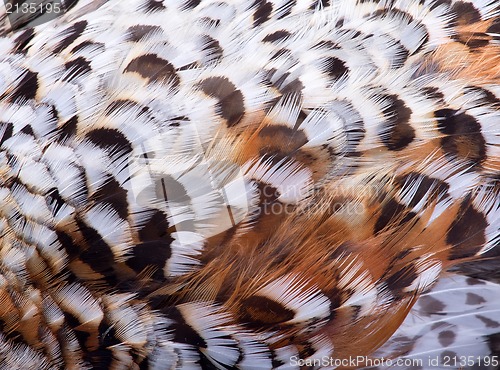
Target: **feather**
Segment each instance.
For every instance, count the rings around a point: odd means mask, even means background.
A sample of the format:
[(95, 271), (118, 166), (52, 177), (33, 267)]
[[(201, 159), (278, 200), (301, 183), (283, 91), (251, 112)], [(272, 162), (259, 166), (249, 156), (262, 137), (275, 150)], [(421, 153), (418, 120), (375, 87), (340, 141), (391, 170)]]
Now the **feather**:
[(499, 3), (494, 0), (127, 0), (50, 2), (61, 6), (61, 13), (6, 14), (19, 2), (7, 2), (0, 15), (0, 368), (130, 369), (316, 369), (345, 368), (344, 360), (359, 359), (351, 368), (387, 366), (374, 360), (430, 360), (403, 366), (427, 370), (457, 356), (476, 356), (471, 368), (495, 353), (494, 343), (500, 332), (498, 302), (498, 254), (500, 234), (499, 139)]

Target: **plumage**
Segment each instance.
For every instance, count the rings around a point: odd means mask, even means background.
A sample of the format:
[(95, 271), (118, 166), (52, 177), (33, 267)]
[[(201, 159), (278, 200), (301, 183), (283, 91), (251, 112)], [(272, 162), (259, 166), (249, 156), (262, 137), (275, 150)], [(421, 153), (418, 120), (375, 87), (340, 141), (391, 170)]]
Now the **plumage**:
[(274, 369), (387, 368), (418, 369), (445, 368), (498, 369), (500, 233), (500, 88), (500, 6), (496, 0), (108, 0), (61, 1), (61, 15), (8, 14), (8, 5), (0, 16), (0, 369)]

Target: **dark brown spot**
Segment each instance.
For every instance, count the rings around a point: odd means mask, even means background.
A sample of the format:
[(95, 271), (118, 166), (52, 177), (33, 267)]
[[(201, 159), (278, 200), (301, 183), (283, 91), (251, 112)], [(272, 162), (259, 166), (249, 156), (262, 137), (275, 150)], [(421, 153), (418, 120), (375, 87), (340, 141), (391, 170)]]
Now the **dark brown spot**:
[(137, 73), (143, 77), (148, 79), (148, 82), (159, 82), (172, 84), (170, 86), (177, 87), (180, 83), (180, 79), (175, 70), (174, 66), (166, 60), (161, 58), (154, 54), (146, 54), (132, 60), (125, 69), (125, 72), (133, 72)]
[(276, 368), (284, 367), (286, 364), (285, 360), (279, 358), (279, 354), (275, 350), (269, 349), (269, 354), (271, 358), (271, 365), (273, 369), (278, 369)]
[(118, 344), (123, 343), (117, 337), (116, 329), (112, 326), (108, 326), (107, 320), (102, 320), (98, 328), (98, 335), (101, 348), (109, 348)]
[(76, 245), (72, 237), (64, 232), (59, 230), (56, 231), (57, 238), (59, 242), (66, 252), (70, 258), (74, 258), (78, 256), (80, 252), (80, 248)]
[[(463, 44), (469, 47), (473, 52), (475, 48), (476, 49), (481, 48), (487, 46), (493, 37), (487, 33), (482, 32), (468, 31), (459, 32), (451, 36), (454, 40)], [(469, 5), (473, 7), (472, 4), (467, 4)], [(466, 16), (468, 15), (463, 15)]]
[(445, 101), (444, 100), (444, 95), (443, 93), (439, 91), (439, 89), (435, 87), (429, 86), (430, 87), (426, 87), (422, 88), (422, 90), (426, 96), (427, 97), (433, 100), (437, 100), (441, 102)]
[(194, 69), (200, 67), (200, 64), (197, 62), (192, 62), (177, 68), (177, 71), (181, 71)]
[(395, 223), (398, 225), (401, 225), (411, 220), (415, 215), (413, 212), (407, 212), (407, 208), (393, 199), (390, 199), (383, 207), (377, 220), (374, 227), (374, 232), (377, 234), (383, 230), (388, 226)]
[(39, 84), (38, 83), (38, 73), (27, 70), (26, 72), (17, 84), (12, 93), (12, 98), (11, 96), (12, 101), (20, 100), (23, 101), (31, 99), (35, 99), (37, 92)]
[(283, 323), (294, 318), (295, 314), (293, 310), (287, 308), (278, 302), (269, 298), (261, 296), (251, 296), (242, 302), (241, 310), (242, 320), (252, 326), (256, 324), (259, 326), (262, 325), (270, 325)]
[[(481, 260), (479, 261), (472, 259), (471, 262), (461, 263), (449, 271), (457, 271), (461, 274), (465, 274), (478, 279), (483, 279), (497, 283), (500, 283), (500, 270), (497, 268), (500, 264), (500, 252), (499, 253), (498, 243), (490, 250), (481, 254)], [(466, 282), (470, 285), (484, 284), (481, 280), (471, 279), (471, 284), (469, 284), (468, 278)]]
[(86, 48), (101, 49), (99, 50), (104, 51), (105, 48), (104, 44), (97, 42), (93, 42), (89, 40), (86, 40), (76, 45), (71, 49), (71, 53), (73, 54)]
[(112, 275), (112, 267), (114, 264), (114, 255), (109, 245), (105, 242), (100, 234), (96, 230), (77, 219), (77, 224), (78, 228), (82, 234), (87, 248), (78, 255), (82, 261), (90, 266), (95, 271), (107, 275)]
[(120, 99), (114, 101), (110, 103), (106, 109), (106, 114), (111, 115), (112, 113), (130, 109), (135, 108), (139, 109), (140, 105), (136, 102), (131, 100), (125, 99)]
[(64, 36), (63, 40), (59, 42), (59, 44), (55, 47), (53, 52), (56, 54), (60, 53), (62, 51), (74, 42), (84, 31), (87, 26), (88, 22), (83, 20), (73, 24), (67, 29), (63, 31)]
[(188, 117), (184, 116), (178, 116), (170, 119), (169, 120), (169, 126), (173, 127), (177, 127), (181, 126), (184, 122), (188, 122), (190, 121)]
[(438, 335), (438, 340), (440, 344), (444, 347), (447, 347), (453, 344), (455, 340), (456, 335), (453, 331), (447, 330), (443, 331), (441, 331)]
[(146, 11), (150, 12), (154, 12), (161, 11), (165, 10), (166, 8), (164, 5), (162, 0), (146, 0), (145, 5), (145, 7)]
[(58, 131), (58, 135), (57, 137), (60, 142), (64, 142), (70, 138), (75, 136), (77, 131), (78, 117), (75, 115), (68, 120), (64, 123), (61, 126)]
[(451, 8), (456, 15), (456, 23), (460, 26), (467, 26), (474, 23), (481, 21), (481, 16), (478, 10), (474, 7), (472, 3), (460, 1), (456, 1)]
[(301, 94), (302, 90), (304, 86), (298, 77), (282, 87), (281, 86), (280, 90), (283, 95), (290, 94)]
[(418, 302), (419, 302), (420, 308), (419, 313), (425, 316), (429, 316), (439, 314), (441, 314), (444, 310), (446, 306), (440, 301), (436, 299), (429, 295), (425, 295), (420, 298)]
[(371, 1), (372, 2), (376, 4), (380, 4), (383, 1), (385, 6), (388, 8), (391, 8), (396, 0), (364, 0), (359, 0), (360, 3), (366, 3)]
[(483, 281), (475, 278), (473, 278), (470, 277), (466, 279), (466, 283), (471, 286), (478, 285), (483, 285), (487, 284)]
[(243, 95), (240, 90), (238, 90), (234, 84), (225, 77), (211, 77), (202, 81), (199, 86), (204, 93), (219, 100), (217, 106), (222, 117), (227, 120), (227, 125), (231, 127), (237, 124), (241, 119), (245, 113), (244, 100)]
[(0, 122), (0, 146), (7, 140), (12, 137), (13, 131), (13, 124), (9, 122)]
[(387, 287), (395, 296), (399, 296), (405, 288), (409, 287), (413, 282), (417, 279), (418, 275), (416, 268), (414, 264), (410, 264), (405, 266), (391, 275), (387, 278), (385, 280)]
[(119, 156), (127, 154), (132, 151), (132, 145), (128, 140), (120, 131), (116, 129), (99, 128), (91, 131), (86, 135), (87, 139), (93, 144), (100, 148), (107, 150), (110, 156), (119, 155)]
[(28, 46), (29, 42), (33, 39), (34, 35), (34, 31), (33, 28), (29, 28), (24, 31), (17, 37), (16, 37), (14, 41), (16, 45), (15, 46), (16, 52), (21, 52), (26, 53), (29, 48)]
[(454, 247), (450, 251), (450, 259), (459, 259), (474, 256), (482, 247), (486, 241), (485, 229), (489, 225), (485, 217), (482, 213), (475, 210), (469, 199), (465, 199), (462, 203), (456, 220), (454, 220), (449, 230), (446, 238), (446, 242)]
[(312, 345), (310, 345), (312, 344), (307, 342), (298, 346), (298, 350), (300, 358), (303, 359), (307, 358), (315, 354), (317, 352), (316, 351)]
[(492, 356), (500, 356), (500, 333), (496, 333), (486, 336), (485, 335), (486, 340), (485, 342), (487, 343), (490, 350)]
[(162, 29), (158, 26), (146, 25), (136, 25), (129, 27), (126, 32), (129, 34), (127, 38), (129, 41), (138, 42), (147, 37), (155, 33), (160, 33)]
[(362, 307), (361, 305), (351, 305), (352, 313), (352, 318), (353, 320), (357, 320), (360, 316), (361, 311)]
[(450, 326), (450, 324), (446, 322), (436, 321), (438, 322), (433, 323), (430, 328), (433, 331), (440, 328), (449, 328)]
[(134, 246), (132, 250), (131, 257), (127, 260), (127, 264), (137, 272), (141, 271), (148, 266), (155, 266), (157, 268), (152, 277), (157, 280), (161, 280), (164, 278), (163, 269), (167, 261), (171, 255), (171, 245), (173, 239), (168, 231), (169, 225), (165, 214), (158, 210), (149, 218), (149, 220), (139, 228), (138, 232), (141, 242)]
[(109, 177), (97, 190), (91, 197), (90, 200), (96, 202), (100, 203), (104, 203), (110, 206), (117, 214), (122, 219), (126, 220), (128, 216), (128, 211), (127, 190), (121, 187), (119, 183), (112, 177)]
[(478, 94), (481, 96), (478, 100), (483, 104), (487, 105), (491, 105), (493, 109), (500, 109), (500, 99), (491, 91), (481, 87), (477, 86), (467, 86), (465, 91), (470, 91)]
[(201, 2), (201, 0), (186, 0), (186, 3), (185, 1), (183, 9), (190, 10), (188, 9), (192, 9), (199, 5)]
[(306, 144), (308, 140), (306, 134), (301, 130), (296, 130), (287, 126), (283, 125), (271, 125), (263, 127), (259, 132), (258, 136), (265, 139), (269, 143), (276, 143), (272, 146), (281, 148), (281, 152), (286, 152), (287, 154), (296, 150)]
[(349, 69), (348, 68), (345, 64), (345, 62), (335, 57), (328, 57), (323, 60), (322, 63), (324, 70), (333, 80), (337, 80), (344, 75), (348, 73)]
[(466, 304), (469, 305), (478, 305), (484, 303), (486, 303), (486, 300), (482, 297), (481, 296), (474, 293), (470, 293), (470, 292), (466, 294)]
[(220, 19), (216, 19), (208, 17), (201, 17), (200, 20), (201, 23), (206, 24), (207, 27), (211, 28), (215, 28), (219, 27), (221, 22)]
[(253, 26), (256, 27), (267, 21), (270, 17), (271, 14), (273, 10), (273, 5), (265, 0), (256, 0), (252, 6), (252, 7), (256, 7), (256, 9), (253, 16), (254, 20)]
[(341, 48), (339, 44), (329, 40), (323, 40), (314, 45), (313, 48), (324, 48), (334, 50), (342, 49)]
[(69, 0), (64, 2), (64, 8), (66, 11), (74, 7), (78, 2), (78, 0)]
[(90, 333), (81, 328), (80, 325), (83, 324), (82, 318), (74, 315), (66, 311), (65, 313), (64, 311), (65, 324), (70, 327), (74, 329), (73, 332), (80, 345), (85, 348), (87, 341), (90, 337)]
[(408, 248), (400, 252), (395, 256), (392, 258), (388, 266), (388, 267), (393, 268), (397, 263), (401, 263), (405, 258), (407, 256), (412, 253), (412, 249)]
[[(113, 367), (114, 361), (114, 355), (112, 349), (114, 345), (100, 345), (98, 350), (86, 350), (82, 357), (83, 360), (91, 365), (91, 368), (99, 368), (108, 369)], [(110, 336), (110, 331), (105, 331), (102, 333), (107, 340)], [(120, 342), (115, 343), (119, 344)]]
[(410, 144), (413, 140), (415, 136), (413, 127), (407, 123), (401, 123), (394, 126), (391, 130), (387, 139), (383, 142), (389, 150), (393, 150), (395, 151), (403, 149)]
[(408, 58), (410, 53), (407, 48), (403, 46), (399, 40), (393, 40), (394, 46), (391, 46), (395, 49), (394, 52), (393, 57), (391, 61), (391, 68), (394, 69), (400, 68), (404, 66), (406, 61)]
[(341, 306), (343, 302), (350, 298), (349, 293), (343, 289), (341, 290), (336, 287), (332, 288), (333, 289), (323, 291), (324, 295), (329, 298), (330, 302), (330, 313), (328, 319), (331, 323), (338, 315), (337, 311)]
[(285, 30), (279, 30), (277, 31), (272, 33), (265, 36), (263, 40), (263, 42), (268, 42), (272, 43), (281, 41), (287, 38), (291, 35), (290, 32), (289, 32)]
[(49, 207), (54, 215), (58, 213), (60, 209), (64, 206), (65, 203), (63, 198), (61, 196), (57, 188), (52, 188), (47, 192), (45, 196), (46, 202)]
[(338, 262), (338, 260), (346, 257), (353, 254), (358, 248), (359, 250), (358, 246), (353, 243), (348, 241), (349, 242), (344, 242), (328, 254), (328, 261), (333, 262)]
[(406, 193), (410, 188), (413, 195), (407, 206), (413, 208), (427, 195), (427, 204), (437, 199), (448, 196), (449, 185), (445, 182), (416, 172), (412, 172), (397, 178), (396, 180), (400, 188), (402, 193)]
[(492, 38), (484, 33), (466, 33), (460, 34), (455, 36), (454, 39), (459, 42), (465, 45), (474, 51), (476, 49), (482, 48), (488, 45)]
[(312, 2), (309, 8), (311, 10), (313, 10), (319, 7), (326, 7), (330, 5), (330, 0), (316, 0)]
[[(274, 60), (282, 57), (286, 58), (290, 57), (292, 53), (291, 52), (290, 50), (285, 48), (280, 48), (282, 49), (278, 49), (271, 57), (271, 60)], [(290, 73), (286, 73), (282, 75), (284, 75), (288, 76), (289, 74)]]
[(386, 8), (376, 10), (376, 11), (372, 13), (372, 17), (379, 17), (383, 18), (386, 17), (397, 18), (405, 20), (406, 25), (407, 24), (412, 23), (414, 19), (413, 16), (409, 13), (404, 11), (397, 8), (385, 7)]
[(223, 57), (223, 48), (221, 47), (219, 42), (210, 36), (208, 35), (203, 35), (202, 38), (203, 46), (202, 50), (207, 52), (211, 57), (213, 60), (217, 60)]
[(300, 126), (307, 117), (308, 115), (302, 108), (297, 119), (296, 127), (300, 127)]
[(278, 199), (280, 195), (279, 191), (274, 187), (264, 182), (256, 182), (258, 192), (259, 196), (258, 204), (259, 210), (254, 216), (253, 221), (255, 221), (261, 217), (265, 217), (269, 213), (272, 208), (272, 205), (279, 202)]
[(466, 159), (471, 161), (477, 165), (481, 164), (486, 158), (486, 143), (481, 131), (481, 127), (475, 118), (465, 113), (456, 111), (451, 109), (442, 109), (435, 112), (435, 116), (438, 121), (438, 128), (441, 133), (448, 135), (441, 139), (441, 145), (445, 153), (462, 159)]
[(63, 81), (70, 81), (74, 79), (85, 75), (91, 72), (90, 62), (83, 57), (79, 57), (69, 61), (65, 63), (65, 67), (67, 72), (63, 78)]
[(36, 137), (34, 132), (31, 126), (32, 125), (26, 125), (19, 131), (22, 133), (26, 135), (29, 135), (33, 137)]
[[(161, 309), (172, 322), (170, 326), (172, 329), (174, 334), (172, 340), (178, 343), (183, 343), (202, 348), (207, 348), (207, 344), (197, 331), (189, 324), (178, 309), (171, 305), (167, 306), (163, 305), (164, 306), (156, 307)], [(154, 301), (151, 306), (155, 307)]]
[(441, 5), (445, 5), (450, 6), (451, 4), (451, 0), (436, 0), (430, 4), (430, 8), (429, 8), (431, 11), (435, 9), (436, 8)]
[(383, 111), (383, 112), (387, 120), (387, 127), (380, 133), (381, 140), (388, 149), (394, 151), (402, 150), (410, 144), (415, 137), (415, 131), (409, 122), (412, 112), (405, 104), (403, 100), (399, 99), (396, 95), (389, 95), (385, 97), (388, 105)]
[(274, 68), (270, 68), (272, 69), (262, 71), (264, 72), (264, 74), (263, 79), (266, 84), (270, 84), (270, 85), (274, 84), (272, 82), (273, 77), (276, 73), (278, 71)]
[(476, 315), (476, 317), (480, 320), (489, 328), (498, 328), (500, 327), (500, 323), (494, 320), (493, 320), (481, 315)]
[(448, 135), (456, 133), (459, 125), (464, 126), (471, 125), (466, 122), (461, 124), (460, 121), (467, 121), (469, 116), (452, 109), (442, 109), (435, 111), (434, 115), (438, 122), (437, 126), (439, 131), (443, 133)]
[(500, 18), (496, 17), (493, 20), (492, 24), (489, 26), (486, 32), (489, 33), (496, 34), (500, 34)]
[(160, 210), (156, 210), (147, 221), (138, 228), (138, 234), (141, 241), (147, 241), (162, 240), (168, 244), (173, 240), (168, 232), (169, 224), (167, 220), (167, 216), (162, 212)]

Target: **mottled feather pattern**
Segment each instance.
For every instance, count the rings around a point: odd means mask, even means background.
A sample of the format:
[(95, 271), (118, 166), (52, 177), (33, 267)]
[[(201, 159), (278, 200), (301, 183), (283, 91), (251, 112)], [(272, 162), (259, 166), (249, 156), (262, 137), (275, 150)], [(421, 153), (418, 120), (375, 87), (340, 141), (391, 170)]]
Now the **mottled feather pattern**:
[[(500, 7), (497, 0), (83, 0), (64, 2), (65, 14), (42, 24), (28, 17), (19, 25), (11, 24), (3, 8), (0, 22), (0, 369), (295, 369), (374, 368), (368, 359), (424, 359), (422, 365), (400, 365), (400, 369), (431, 369), (429, 358), (439, 358), (438, 368), (497, 368), (479, 361), (499, 355), (500, 329), (500, 126)], [(445, 366), (445, 358), (474, 356), (473, 364)], [(365, 361), (338, 365), (334, 360), (359, 358)]]

